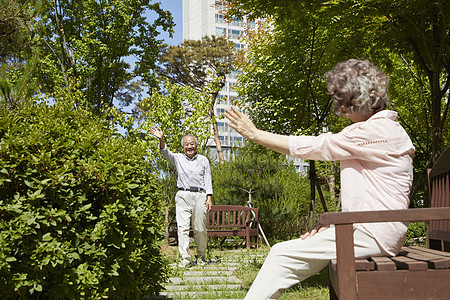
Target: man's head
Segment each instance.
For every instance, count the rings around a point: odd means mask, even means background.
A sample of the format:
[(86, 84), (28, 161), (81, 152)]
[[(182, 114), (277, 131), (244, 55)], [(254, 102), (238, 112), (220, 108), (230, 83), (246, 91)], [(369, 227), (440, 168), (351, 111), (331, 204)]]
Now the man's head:
[(184, 152), (188, 158), (192, 159), (195, 155), (197, 152), (197, 141), (195, 137), (195, 136), (188, 134), (189, 135), (185, 135), (182, 139), (182, 145)]

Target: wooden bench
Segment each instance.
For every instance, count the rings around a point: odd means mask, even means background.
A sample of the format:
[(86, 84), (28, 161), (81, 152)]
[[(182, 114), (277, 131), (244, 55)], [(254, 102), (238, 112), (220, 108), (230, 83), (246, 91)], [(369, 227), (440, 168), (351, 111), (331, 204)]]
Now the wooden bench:
[[(444, 251), (445, 241), (450, 241), (450, 147), (447, 147), (429, 173), (429, 187), (431, 208), (424, 208), (388, 211), (349, 212), (329, 213), (323, 214), (318, 222), (322, 225), (335, 224), (337, 259), (330, 263), (330, 299), (341, 299), (345, 300), (362, 299), (450, 299), (450, 253)], [(427, 236), (428, 240), (427, 248), (419, 247), (403, 247), (398, 255), (394, 257), (373, 257), (365, 259), (354, 259), (353, 228), (353, 223), (386, 222), (394, 221), (410, 222), (429, 221)]]
[[(211, 210), (207, 215), (207, 226), (208, 237), (229, 237), (236, 236), (245, 237), (246, 248), (248, 249), (253, 246), (258, 247), (259, 243), (259, 220), (258, 218), (259, 208), (254, 208), (242, 206), (226, 205), (213, 205)], [(178, 234), (176, 226), (176, 222), (172, 222), (169, 228), (169, 237), (177, 238)], [(191, 227), (190, 236), (193, 237), (193, 231)]]

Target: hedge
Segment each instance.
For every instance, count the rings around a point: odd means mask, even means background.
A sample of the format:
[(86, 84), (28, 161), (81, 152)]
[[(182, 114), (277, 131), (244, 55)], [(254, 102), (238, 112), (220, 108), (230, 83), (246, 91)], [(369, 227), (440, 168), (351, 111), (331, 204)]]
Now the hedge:
[(158, 292), (167, 277), (167, 269), (159, 248), (162, 239), (163, 225), (162, 201), (157, 188), (157, 178), (149, 172), (145, 160), (146, 151), (137, 141), (133, 142), (118, 134), (111, 122), (99, 118), (80, 108), (75, 109), (73, 103), (55, 100), (51, 106), (44, 102), (28, 101), (13, 109), (2, 109), (0, 115), (0, 298), (20, 299), (138, 299), (142, 296)]

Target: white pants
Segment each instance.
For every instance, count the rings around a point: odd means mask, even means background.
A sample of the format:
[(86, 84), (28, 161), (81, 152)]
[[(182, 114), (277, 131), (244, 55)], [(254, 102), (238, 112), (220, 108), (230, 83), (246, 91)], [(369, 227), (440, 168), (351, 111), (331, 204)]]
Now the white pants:
[(197, 248), (197, 255), (203, 258), (206, 254), (207, 237), (206, 220), (206, 194), (200, 192), (178, 191), (175, 198), (176, 210), (176, 218), (178, 229), (178, 239), (179, 251), (182, 259), (186, 259), (190, 260), (190, 256), (188, 252), (189, 248), (189, 233), (191, 221), (192, 219), (192, 225), (194, 233), (194, 237)]
[[(296, 239), (279, 243), (272, 247), (261, 269), (246, 296), (244, 300), (278, 299), (286, 289), (317, 273), (328, 265), (331, 259), (336, 259), (335, 227), (331, 227), (321, 232), (316, 234), (312, 237), (304, 240)], [(382, 255), (387, 255), (379, 246), (371, 234), (360, 225), (354, 225), (354, 231), (355, 257), (362, 257)]]

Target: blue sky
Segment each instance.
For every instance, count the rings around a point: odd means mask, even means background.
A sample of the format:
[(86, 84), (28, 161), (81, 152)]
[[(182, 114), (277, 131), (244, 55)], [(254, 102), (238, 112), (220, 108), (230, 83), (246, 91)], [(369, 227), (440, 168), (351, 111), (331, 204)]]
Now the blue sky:
[(163, 9), (171, 12), (175, 23), (176, 24), (174, 29), (175, 31), (173, 38), (169, 38), (168, 33), (164, 32), (159, 36), (164, 39), (166, 44), (173, 45), (179, 45), (182, 41), (182, 0), (161, 0), (160, 2)]

